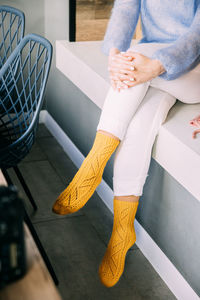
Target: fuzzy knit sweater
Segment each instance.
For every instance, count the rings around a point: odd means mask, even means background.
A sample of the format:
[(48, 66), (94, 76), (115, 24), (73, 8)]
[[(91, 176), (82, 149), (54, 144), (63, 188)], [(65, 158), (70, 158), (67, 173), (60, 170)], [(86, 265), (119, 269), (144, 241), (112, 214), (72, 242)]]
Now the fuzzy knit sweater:
[(151, 58), (160, 60), (166, 70), (167, 71), (160, 75), (163, 79), (170, 80), (178, 78), (181, 75), (194, 68), (200, 61), (200, 0), (115, 0), (111, 13), (106, 32), (101, 46), (101, 50), (104, 54), (108, 55), (111, 47), (115, 47), (122, 51), (126, 51), (130, 46), (139, 16), (140, 14), (141, 16), (143, 38), (138, 43), (151, 43), (155, 42), (160, 43), (170, 43), (170, 45), (156, 51)]

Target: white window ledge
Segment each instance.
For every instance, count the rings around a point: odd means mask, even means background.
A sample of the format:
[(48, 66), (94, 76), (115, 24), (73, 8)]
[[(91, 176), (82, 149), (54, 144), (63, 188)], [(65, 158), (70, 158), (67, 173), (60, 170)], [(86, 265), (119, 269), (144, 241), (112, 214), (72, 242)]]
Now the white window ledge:
[[(153, 146), (152, 157), (171, 175), (186, 189), (196, 198), (200, 201), (200, 186), (199, 182), (200, 178), (200, 134), (196, 139), (192, 139), (192, 133), (195, 128), (188, 124), (190, 120), (200, 113), (200, 104), (184, 104), (178, 101), (170, 111), (166, 120), (160, 129)], [(81, 42), (56, 41), (56, 67), (69, 79), (101, 109), (109, 88), (109, 78), (107, 68), (107, 63), (108, 57), (101, 52), (100, 47), (101, 41)]]

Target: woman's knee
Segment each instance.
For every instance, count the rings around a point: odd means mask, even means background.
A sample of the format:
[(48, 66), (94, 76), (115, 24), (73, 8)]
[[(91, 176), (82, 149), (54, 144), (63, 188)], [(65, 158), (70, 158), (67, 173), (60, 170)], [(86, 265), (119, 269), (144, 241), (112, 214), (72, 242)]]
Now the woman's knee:
[(137, 140), (142, 139), (142, 136), (146, 137), (152, 130), (153, 127), (159, 127), (165, 120), (171, 107), (175, 104), (176, 98), (167, 93), (157, 89), (150, 87), (144, 99), (132, 120), (128, 128), (125, 138), (128, 139), (129, 137)]

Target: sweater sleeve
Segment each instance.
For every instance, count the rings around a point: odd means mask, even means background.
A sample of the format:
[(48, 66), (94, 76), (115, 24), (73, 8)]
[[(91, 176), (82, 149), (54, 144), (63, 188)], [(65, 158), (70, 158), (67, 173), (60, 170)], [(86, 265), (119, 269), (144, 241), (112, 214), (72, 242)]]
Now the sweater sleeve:
[(158, 76), (168, 80), (172, 80), (177, 78), (181, 75), (187, 72), (195, 67), (200, 61), (200, 5), (199, 3), (192, 23), (188, 30), (182, 35), (173, 43), (169, 46), (156, 51), (151, 58), (160, 60), (166, 70), (167, 71)]
[(101, 45), (101, 50), (104, 54), (109, 55), (110, 48), (115, 47), (121, 51), (125, 51), (129, 48), (139, 17), (141, 4), (141, 0), (115, 0), (113, 7), (111, 11), (111, 14), (103, 41)]

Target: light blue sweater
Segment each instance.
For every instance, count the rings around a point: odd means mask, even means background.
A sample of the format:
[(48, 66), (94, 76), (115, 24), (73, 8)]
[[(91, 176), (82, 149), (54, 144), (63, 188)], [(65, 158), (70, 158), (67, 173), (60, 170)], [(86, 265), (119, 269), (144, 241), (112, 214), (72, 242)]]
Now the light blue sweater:
[(126, 51), (130, 46), (140, 13), (141, 13), (141, 17), (143, 37), (139, 42), (140, 43), (158, 42), (165, 43), (173, 43), (170, 45), (156, 51), (151, 58), (160, 60), (166, 71), (159, 76), (167, 80), (171, 80), (177, 78), (181, 75), (194, 68), (200, 61), (200, 0), (115, 0), (111, 13), (110, 19), (107, 28), (103, 41), (101, 45), (101, 49), (104, 54), (108, 55), (111, 47), (115, 47), (122, 51)]

